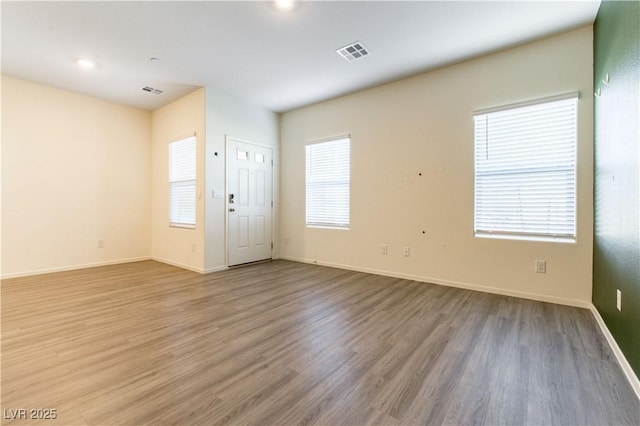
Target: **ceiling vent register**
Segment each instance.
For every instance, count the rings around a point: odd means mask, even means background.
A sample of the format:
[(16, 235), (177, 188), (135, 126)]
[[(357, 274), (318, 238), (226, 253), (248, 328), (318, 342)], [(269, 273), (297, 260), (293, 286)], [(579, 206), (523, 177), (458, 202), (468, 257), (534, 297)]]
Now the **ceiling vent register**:
[(359, 59), (365, 56), (369, 55), (369, 51), (363, 46), (361, 42), (355, 42), (353, 43), (338, 49), (335, 51), (342, 57), (349, 62)]
[(140, 89), (140, 90), (155, 95), (159, 95), (163, 94), (163, 92), (162, 90), (153, 88), (148, 86), (145, 86)]

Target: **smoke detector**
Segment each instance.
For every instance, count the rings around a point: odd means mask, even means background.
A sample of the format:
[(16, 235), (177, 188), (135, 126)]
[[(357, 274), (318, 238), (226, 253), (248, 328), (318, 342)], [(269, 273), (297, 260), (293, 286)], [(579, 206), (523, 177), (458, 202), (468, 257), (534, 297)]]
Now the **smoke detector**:
[(359, 59), (365, 56), (369, 55), (369, 51), (365, 48), (361, 42), (355, 42), (348, 45), (338, 49), (336, 51), (339, 55), (349, 62)]
[(145, 86), (140, 89), (140, 90), (154, 95), (160, 95), (164, 92), (162, 90), (153, 88), (148, 86)]

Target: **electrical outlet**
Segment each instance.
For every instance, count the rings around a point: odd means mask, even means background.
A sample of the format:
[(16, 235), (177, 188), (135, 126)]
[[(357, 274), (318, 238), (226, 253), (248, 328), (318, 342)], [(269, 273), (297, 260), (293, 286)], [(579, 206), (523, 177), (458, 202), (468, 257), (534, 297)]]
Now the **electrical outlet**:
[(387, 255), (388, 253), (388, 248), (387, 244), (382, 244), (380, 253), (383, 255)]
[(100, 248), (104, 248), (105, 243), (104, 240), (98, 240), (97, 243), (97, 247)]
[(195, 254), (196, 250), (196, 245), (194, 242), (192, 245), (192, 252), (194, 252)]
[(406, 257), (410, 257), (410, 248), (408, 247), (404, 247), (403, 250), (403, 256)]
[(536, 260), (535, 263), (535, 272), (538, 273), (546, 273), (546, 260)]
[(616, 306), (619, 311), (621, 311), (621, 302), (622, 294), (621, 290), (617, 289), (616, 292)]

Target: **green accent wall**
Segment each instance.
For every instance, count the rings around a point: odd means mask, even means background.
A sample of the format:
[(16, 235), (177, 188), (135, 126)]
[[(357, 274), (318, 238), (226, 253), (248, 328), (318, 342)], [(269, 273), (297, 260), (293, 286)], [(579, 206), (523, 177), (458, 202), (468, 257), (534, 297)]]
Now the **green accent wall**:
[[(595, 96), (595, 129), (594, 212), (595, 218), (594, 235), (593, 302), (637, 375), (640, 376), (640, 1), (608, 1), (604, 0), (601, 5), (594, 26), (594, 92), (600, 90), (600, 96)], [(622, 312), (616, 309), (616, 289), (622, 290)], [(602, 83), (608, 73), (609, 84)]]

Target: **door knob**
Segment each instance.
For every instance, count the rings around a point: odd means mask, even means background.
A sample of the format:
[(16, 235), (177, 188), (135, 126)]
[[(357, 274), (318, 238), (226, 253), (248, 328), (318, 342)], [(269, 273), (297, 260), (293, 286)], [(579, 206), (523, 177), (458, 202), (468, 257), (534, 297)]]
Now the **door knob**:
[(229, 211), (230, 212), (235, 212), (235, 209), (234, 208), (230, 208)]

